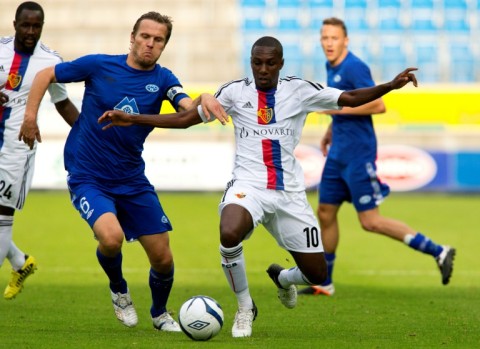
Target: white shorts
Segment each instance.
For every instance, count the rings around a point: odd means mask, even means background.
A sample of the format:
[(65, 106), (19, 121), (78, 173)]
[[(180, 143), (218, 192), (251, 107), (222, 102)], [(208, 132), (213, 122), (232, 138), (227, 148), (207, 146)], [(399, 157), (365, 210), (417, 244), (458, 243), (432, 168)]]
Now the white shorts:
[[(251, 215), (253, 220), (254, 228), (261, 224), (265, 227), (270, 234), (275, 238), (279, 246), (289, 251), (308, 253), (319, 253), (324, 251), (318, 222), (304, 192), (288, 192), (277, 190), (265, 189), (253, 187), (247, 183), (235, 180), (228, 183), (218, 209), (220, 213), (224, 207), (230, 204), (236, 204), (245, 208)], [(250, 237), (254, 230), (247, 235), (246, 240)]]
[(0, 152), (0, 205), (13, 208), (19, 210), (23, 208), (25, 201), (33, 179), (35, 160), (35, 153), (31, 153), (22, 155), (16, 154), (6, 154)]

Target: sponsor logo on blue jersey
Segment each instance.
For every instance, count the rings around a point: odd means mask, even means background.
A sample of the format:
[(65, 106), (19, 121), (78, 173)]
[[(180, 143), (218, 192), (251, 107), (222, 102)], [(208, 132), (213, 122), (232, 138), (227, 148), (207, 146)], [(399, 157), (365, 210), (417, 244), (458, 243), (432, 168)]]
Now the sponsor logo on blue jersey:
[(159, 87), (157, 85), (153, 84), (149, 84), (145, 86), (146, 90), (149, 92), (154, 93), (159, 91)]
[(119, 110), (129, 114), (139, 114), (139, 110), (135, 100), (134, 98), (130, 99), (128, 97), (124, 97), (121, 102), (118, 103), (114, 108), (115, 110)]

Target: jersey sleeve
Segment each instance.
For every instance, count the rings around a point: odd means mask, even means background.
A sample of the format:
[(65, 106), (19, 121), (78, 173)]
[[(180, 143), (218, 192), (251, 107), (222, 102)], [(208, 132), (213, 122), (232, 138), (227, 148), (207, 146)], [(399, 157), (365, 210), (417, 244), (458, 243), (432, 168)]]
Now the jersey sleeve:
[(50, 101), (55, 104), (56, 103), (66, 100), (68, 97), (67, 90), (64, 83), (53, 83), (49, 85), (48, 90), (48, 91), (50, 95)]
[(233, 87), (237, 85), (233, 83), (233, 81), (228, 83), (221, 86), (214, 95), (214, 96), (222, 106), (228, 115), (234, 106), (234, 101), (232, 97), (233, 93)]
[(98, 63), (97, 59), (98, 55), (88, 55), (79, 58), (70, 62), (66, 62), (60, 63), (55, 66), (55, 75), (57, 82), (64, 83), (74, 82), (78, 82), (88, 80), (88, 77), (95, 72), (97, 67)]
[(299, 95), (306, 112), (319, 111), (341, 109), (338, 105), (338, 100), (340, 96), (343, 91), (335, 88), (323, 87), (319, 84), (304, 80), (300, 80), (297, 88), (297, 92)]

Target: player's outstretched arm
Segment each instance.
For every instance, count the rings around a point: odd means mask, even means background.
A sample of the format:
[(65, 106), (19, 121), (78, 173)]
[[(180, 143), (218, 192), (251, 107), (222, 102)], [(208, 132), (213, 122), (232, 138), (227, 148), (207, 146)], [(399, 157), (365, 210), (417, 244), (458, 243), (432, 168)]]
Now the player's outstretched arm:
[(184, 129), (202, 122), (198, 110), (196, 108), (176, 113), (166, 114), (142, 114), (136, 115), (130, 114), (117, 110), (113, 110), (107, 111), (98, 119), (98, 123), (103, 123), (107, 122), (109, 123), (102, 127), (102, 130), (106, 130), (114, 126), (145, 125), (160, 128), (167, 128)]
[(408, 68), (396, 76), (392, 81), (372, 87), (352, 90), (343, 92), (340, 96), (338, 102), (338, 106), (356, 107), (372, 101), (381, 97), (387, 93), (395, 89), (400, 89), (410, 82), (416, 87), (418, 86), (417, 79), (412, 71), (416, 71), (418, 68)]
[(168, 114), (159, 114), (149, 115), (145, 114), (135, 115), (130, 114), (117, 110), (111, 110), (106, 112), (98, 119), (98, 123), (110, 122), (101, 129), (105, 130), (114, 126), (130, 126), (134, 124), (151, 126), (159, 128), (186, 128), (202, 122), (208, 122), (217, 119), (224, 125), (228, 120), (228, 116), (223, 108), (217, 100), (211, 95), (207, 94), (203, 94), (193, 102), (191, 106), (197, 106), (184, 111)]

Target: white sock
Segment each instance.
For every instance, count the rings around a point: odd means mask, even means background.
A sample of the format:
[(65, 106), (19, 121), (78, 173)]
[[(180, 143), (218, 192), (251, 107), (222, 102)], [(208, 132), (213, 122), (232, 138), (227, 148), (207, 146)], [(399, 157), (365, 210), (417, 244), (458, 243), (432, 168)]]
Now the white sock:
[(0, 267), (3, 263), (3, 262), (7, 257), (11, 246), (12, 238), (13, 216), (0, 215)]
[(22, 268), (25, 263), (26, 259), (25, 257), (25, 253), (18, 248), (13, 241), (11, 241), (10, 248), (8, 252), (7, 257), (9, 260), (11, 264), (13, 269), (18, 271)]
[(246, 275), (245, 261), (244, 257), (242, 243), (232, 248), (227, 248), (221, 245), (220, 246), (221, 261), (223, 270), (227, 280), (232, 290), (236, 295), (239, 308), (246, 309), (253, 309), (253, 302), (249, 292), (247, 276)]
[(289, 269), (284, 269), (279, 275), (278, 280), (282, 287), (287, 288), (291, 285), (311, 285), (311, 283), (307, 281), (305, 277), (298, 267), (294, 267)]

